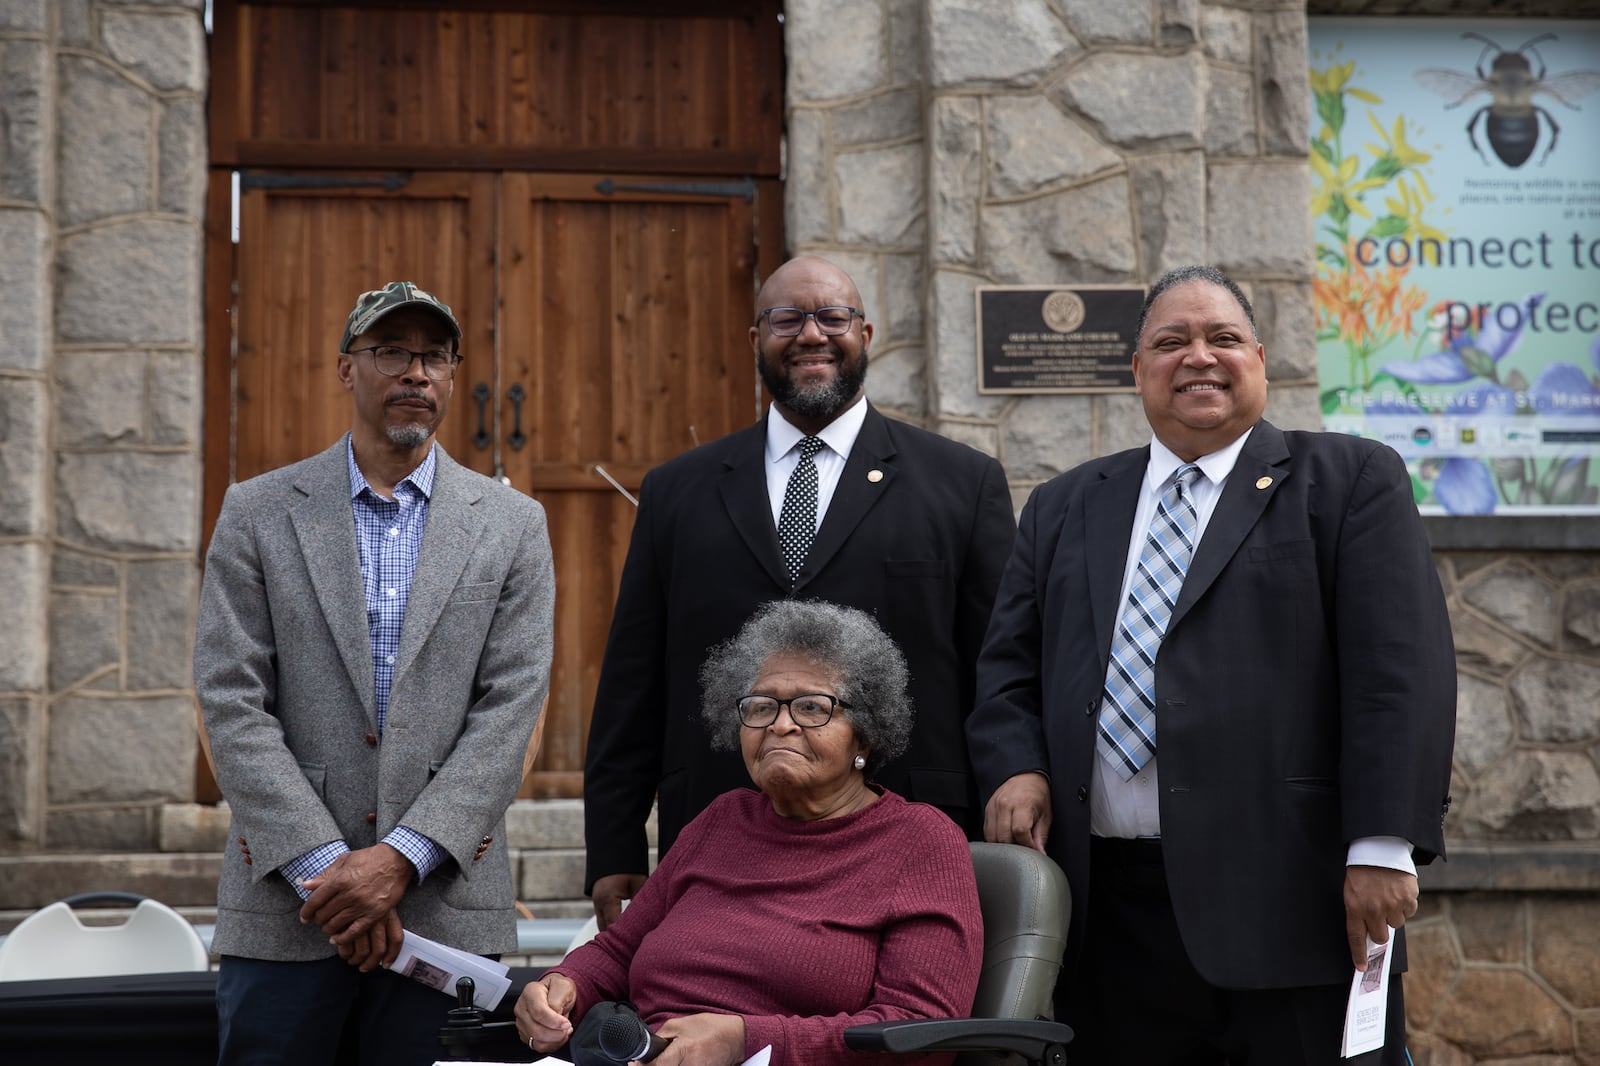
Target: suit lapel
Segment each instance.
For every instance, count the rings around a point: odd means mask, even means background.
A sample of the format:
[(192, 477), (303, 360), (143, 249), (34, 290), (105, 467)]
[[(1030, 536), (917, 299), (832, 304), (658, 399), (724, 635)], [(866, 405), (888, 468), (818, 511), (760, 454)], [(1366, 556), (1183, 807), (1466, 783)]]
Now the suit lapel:
[[(889, 420), (869, 406), (865, 420), (851, 451), (807, 557), (806, 570), (809, 575), (796, 586), (797, 591), (822, 571), (866, 515), (890, 488), (897, 475), (893, 461), (897, 453), (890, 429)], [(877, 471), (882, 477), (872, 481), (868, 474)]]
[(1084, 538), (1088, 583), (1097, 647), (1103, 660), (1109, 653), (1115, 625), (1121, 611), (1121, 591), (1132, 536), (1136, 535), (1132, 527), (1142, 483), (1149, 460), (1149, 448), (1145, 447), (1129, 454), (1124, 462), (1103, 472), (1101, 480), (1090, 485), (1084, 495)]
[(341, 440), (311, 463), (294, 486), (307, 497), (289, 511), (314, 594), (322, 610), (337, 647), (370, 722), (376, 723), (374, 683), (365, 603), (351, 503), (345, 439)]
[(723, 460), (724, 469), (718, 480), (718, 490), (729, 519), (751, 552), (780, 589), (787, 590), (790, 584), (783, 566), (768, 493), (764, 457), (766, 422), (764, 417), (758, 424), (742, 432), (743, 437)]
[(407, 602), (394, 674), (396, 685), (421, 651), (458, 583), (482, 529), (483, 519), (475, 507), (482, 493), (440, 446), (436, 448), (436, 472), (423, 538)]
[(1261, 517), (1273, 496), (1291, 474), (1290, 457), (1281, 431), (1262, 419), (1252, 432), (1228, 478), (1193, 558), (1168, 625), (1168, 632), (1179, 623), (1189, 609), (1206, 591), (1235, 554), (1245, 538)]

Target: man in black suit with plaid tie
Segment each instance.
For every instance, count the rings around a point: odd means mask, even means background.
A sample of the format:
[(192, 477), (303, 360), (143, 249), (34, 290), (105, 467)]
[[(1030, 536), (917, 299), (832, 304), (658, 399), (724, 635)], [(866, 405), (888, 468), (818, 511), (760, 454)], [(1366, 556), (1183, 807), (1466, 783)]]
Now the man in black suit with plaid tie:
[(1015, 527), (1009, 489), (997, 460), (935, 434), (885, 417), (866, 401), (864, 388), (873, 331), (856, 286), (840, 268), (814, 255), (784, 263), (761, 287), (749, 336), (757, 367), (774, 402), (762, 422), (689, 452), (650, 472), (644, 483), (602, 668), (589, 736), (584, 785), (588, 888), (603, 925), (643, 883), (647, 870), (646, 817), (658, 797), (660, 849), (665, 853), (681, 828), (721, 792), (751, 783), (738, 755), (711, 751), (699, 719), (699, 668), (712, 647), (732, 636), (759, 605), (788, 596), (831, 601), (871, 612), (907, 655), (917, 713), (910, 751), (881, 770), (879, 783), (908, 798), (939, 806), (974, 836), (982, 823), (962, 726), (973, 704), (975, 662)]
[[(1150, 446), (1093, 460), (1038, 488), (1024, 509), (979, 666), (979, 705), (968, 723), (972, 757), (986, 803), (985, 836), (1044, 849), (1064, 867), (1072, 886), (1072, 932), (1057, 998), (1062, 1018), (1077, 1029), (1073, 1061), (1169, 1066), (1234, 1063), (1333, 1066), (1339, 1059), (1346, 992), (1371, 940), (1382, 942), (1417, 909), (1415, 866), (1441, 854), (1454, 722), (1454, 655), (1443, 598), (1402, 460), (1382, 444), (1334, 434), (1281, 431), (1265, 420), (1265, 356), (1246, 295), (1218, 270), (1194, 266), (1169, 273), (1152, 287), (1139, 322), (1132, 370), (1154, 435)], [(1393, 1066), (1406, 1062), (1399, 972), (1391, 980), (1385, 1048), (1359, 1060)]]

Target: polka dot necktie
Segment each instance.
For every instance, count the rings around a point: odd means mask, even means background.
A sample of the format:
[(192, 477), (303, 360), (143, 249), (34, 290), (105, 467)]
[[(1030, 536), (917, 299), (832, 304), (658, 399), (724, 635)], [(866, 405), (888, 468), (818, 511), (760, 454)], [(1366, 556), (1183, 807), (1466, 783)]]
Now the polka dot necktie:
[(799, 443), (800, 458), (788, 481), (778, 523), (780, 547), (791, 585), (795, 583), (816, 533), (819, 477), (814, 458), (825, 446), (820, 437), (806, 436)]
[(1099, 722), (1098, 751), (1122, 781), (1130, 780), (1155, 753), (1154, 664), (1194, 550), (1198, 520), (1191, 494), (1193, 482), (1202, 474), (1195, 464), (1186, 464), (1176, 472), (1173, 483), (1159, 500), (1112, 643), (1111, 660)]

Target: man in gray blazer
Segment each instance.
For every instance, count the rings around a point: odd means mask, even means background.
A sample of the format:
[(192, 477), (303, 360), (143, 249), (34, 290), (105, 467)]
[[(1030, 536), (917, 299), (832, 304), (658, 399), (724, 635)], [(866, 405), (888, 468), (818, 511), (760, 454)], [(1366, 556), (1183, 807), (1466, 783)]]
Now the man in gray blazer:
[(493, 955), (516, 948), (514, 894), (503, 823), (549, 681), (554, 581), (545, 517), (538, 503), (451, 460), (433, 439), (451, 396), (462, 330), (447, 305), (407, 281), (361, 295), (340, 343), (336, 372), (354, 403), (351, 432), (324, 453), (229, 488), (208, 550), (195, 650), (196, 688), (232, 823), (221, 875), (214, 947), (222, 956), (217, 990), (221, 1063), (329, 1063), (352, 1053), (363, 1063), (432, 1063), (437, 1057), (436, 1033), (454, 999), (388, 970), (406, 930), (473, 952)]

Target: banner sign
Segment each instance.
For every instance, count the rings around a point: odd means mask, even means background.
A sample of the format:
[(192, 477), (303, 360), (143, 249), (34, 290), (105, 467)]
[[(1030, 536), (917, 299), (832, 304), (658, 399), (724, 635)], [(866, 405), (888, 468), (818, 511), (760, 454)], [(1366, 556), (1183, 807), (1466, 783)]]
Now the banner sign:
[(1384, 441), (1408, 460), (1417, 501), (1425, 514), (1600, 514), (1600, 24), (1557, 20), (1312, 18), (1310, 24), (1312, 205), (1317, 261), (1314, 285), (1323, 427)]

